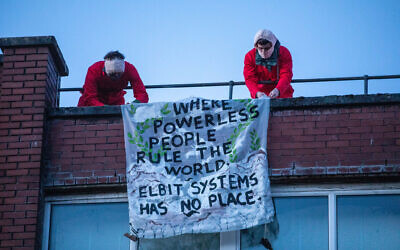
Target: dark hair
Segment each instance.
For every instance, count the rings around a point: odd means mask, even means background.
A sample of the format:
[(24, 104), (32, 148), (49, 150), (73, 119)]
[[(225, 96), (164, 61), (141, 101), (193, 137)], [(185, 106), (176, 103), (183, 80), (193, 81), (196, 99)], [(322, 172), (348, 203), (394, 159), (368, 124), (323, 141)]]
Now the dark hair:
[(259, 45), (267, 45), (268, 43), (272, 43), (271, 42), (265, 39), (259, 39), (256, 44)]
[(111, 60), (116, 58), (124, 60), (122, 59), (125, 59), (124, 55), (117, 50), (118, 51), (111, 51), (107, 53), (104, 57), (104, 59), (108, 59)]

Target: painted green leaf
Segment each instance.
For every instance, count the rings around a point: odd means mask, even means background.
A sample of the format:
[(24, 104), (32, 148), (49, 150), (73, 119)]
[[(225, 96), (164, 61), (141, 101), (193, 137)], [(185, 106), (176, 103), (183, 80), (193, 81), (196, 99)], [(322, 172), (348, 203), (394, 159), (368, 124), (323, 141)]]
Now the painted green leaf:
[(161, 113), (165, 115), (171, 112), (172, 111), (166, 109), (168, 108), (168, 103), (166, 103), (162, 108), (160, 111)]
[(157, 161), (159, 157), (159, 155), (157, 154), (153, 154), (151, 155), (156, 156), (152, 158)]
[(130, 106), (130, 110), (127, 111), (132, 115), (134, 115), (136, 111), (136, 109), (133, 105), (132, 103)]

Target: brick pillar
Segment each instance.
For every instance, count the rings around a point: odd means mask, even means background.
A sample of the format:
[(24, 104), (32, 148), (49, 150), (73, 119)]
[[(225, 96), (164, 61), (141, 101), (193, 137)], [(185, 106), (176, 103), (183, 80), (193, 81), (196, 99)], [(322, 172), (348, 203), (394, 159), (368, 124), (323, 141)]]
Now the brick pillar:
[(0, 54), (0, 101), (1, 99), (1, 90), (2, 76), (3, 62), (3, 56), (4, 55)]
[(3, 65), (0, 106), (0, 243), (0, 249), (39, 249), (41, 244), (43, 200), (41, 180), (42, 158), (42, 149), (44, 144), (45, 116), (46, 107), (57, 107), (57, 93), (60, 83), (60, 76), (68, 76), (68, 69), (54, 37), (53, 36), (38, 37), (0, 38), (0, 47), (3, 52)]

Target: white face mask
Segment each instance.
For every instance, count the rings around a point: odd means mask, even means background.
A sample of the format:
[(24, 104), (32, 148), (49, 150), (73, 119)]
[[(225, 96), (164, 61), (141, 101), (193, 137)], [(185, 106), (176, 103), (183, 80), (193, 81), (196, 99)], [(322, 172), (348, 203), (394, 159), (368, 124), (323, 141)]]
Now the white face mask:
[(125, 64), (124, 60), (115, 58), (116, 59), (108, 60), (110, 59), (105, 59), (105, 71), (108, 76), (112, 75), (116, 73), (123, 73), (125, 69)]

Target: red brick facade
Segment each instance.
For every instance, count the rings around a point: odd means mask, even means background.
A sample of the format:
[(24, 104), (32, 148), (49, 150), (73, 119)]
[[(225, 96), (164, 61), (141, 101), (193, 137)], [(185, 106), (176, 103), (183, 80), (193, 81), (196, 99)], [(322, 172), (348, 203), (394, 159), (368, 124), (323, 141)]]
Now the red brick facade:
[(295, 111), (288, 110), (273, 113), (270, 125), (269, 140), (270, 165), (274, 175), (303, 175), (346, 174), (400, 171), (396, 166), (400, 166), (400, 107), (397, 103), (391, 105), (357, 106), (330, 108), (307, 109)]
[[(115, 188), (126, 191), (125, 168), (125, 156), (122, 119), (119, 107), (58, 108), (58, 90), (61, 76), (67, 75), (68, 71), (54, 37), (0, 39), (0, 46), (3, 52), (3, 69), (0, 68), (0, 223), (0, 250), (9, 249), (29, 249), (40, 248), (43, 219), (43, 199), (48, 194), (58, 194), (78, 192), (106, 192)], [(268, 151), (272, 183), (285, 182), (306, 182), (312, 180), (320, 183), (339, 178), (345, 178), (346, 182), (367, 181), (380, 177), (378, 181), (400, 180), (400, 94), (380, 95), (307, 98), (297, 98), (281, 100), (272, 100), (268, 140)]]
[[(374, 104), (363, 105), (355, 103), (350, 103), (345, 106), (331, 107), (324, 107), (323, 98), (319, 98), (322, 106), (316, 107), (305, 107), (300, 110), (296, 109), (295, 105), (271, 112), (268, 139), (269, 165), (272, 171), (272, 177), (298, 176), (357, 175), (376, 173), (400, 173), (400, 105), (396, 103)], [(69, 114), (49, 116), (49, 125), (48, 144), (46, 148), (46, 186), (125, 183), (125, 157), (122, 118), (117, 109), (114, 116), (106, 118), (100, 113), (94, 116), (89, 109), (85, 112), (70, 108)], [(75, 116), (79, 111), (81, 116)]]
[(46, 186), (67, 185), (97, 184), (116, 183), (125, 183), (125, 156), (122, 119), (121, 117), (110, 117), (106, 119), (99, 117), (100, 118), (56, 119), (49, 120), (49, 139), (46, 151), (46, 182)]
[(1, 89), (2, 77), (3, 63), (3, 55), (0, 54), (0, 101), (1, 99)]
[(55, 67), (54, 58), (62, 56), (49, 51), (56, 46), (49, 37), (43, 39), (46, 43), (31, 44), (29, 38), (0, 39), (0, 43), (3, 53), (3, 63), (0, 106), (0, 197), (0, 249), (31, 249), (40, 245), (39, 241), (41, 232), (42, 219), (41, 204), (42, 200), (41, 169), (43, 158), (42, 153), (45, 135), (45, 111), (47, 107), (57, 107), (57, 90), (59, 86), (59, 77), (66, 74)]

